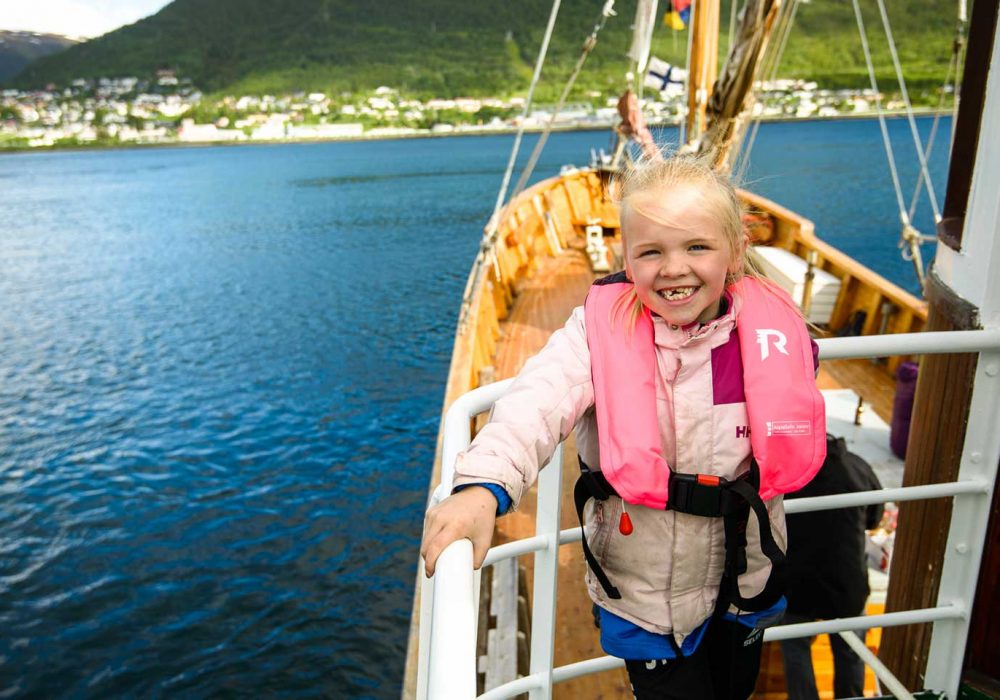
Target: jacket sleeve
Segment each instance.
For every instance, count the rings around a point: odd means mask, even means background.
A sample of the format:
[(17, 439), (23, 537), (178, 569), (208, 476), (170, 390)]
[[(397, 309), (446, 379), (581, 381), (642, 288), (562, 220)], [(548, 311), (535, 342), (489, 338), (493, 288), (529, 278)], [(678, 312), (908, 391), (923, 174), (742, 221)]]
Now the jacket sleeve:
[[(867, 460), (859, 459), (862, 479), (864, 485), (860, 490), (878, 490), (883, 488), (877, 476)], [(871, 530), (877, 527), (881, 520), (884, 513), (885, 504), (883, 503), (868, 505), (865, 510), (865, 530)]]
[(535, 482), (539, 469), (548, 462), (559, 443), (569, 435), (577, 421), (593, 403), (593, 388), (584, 321), (583, 307), (577, 307), (563, 328), (555, 332), (541, 351), (527, 361), (511, 387), (494, 405), (489, 422), (479, 433), (466, 451), (458, 455), (455, 468), (455, 486), (480, 482), (496, 483), (506, 489), (516, 509), (525, 489)]

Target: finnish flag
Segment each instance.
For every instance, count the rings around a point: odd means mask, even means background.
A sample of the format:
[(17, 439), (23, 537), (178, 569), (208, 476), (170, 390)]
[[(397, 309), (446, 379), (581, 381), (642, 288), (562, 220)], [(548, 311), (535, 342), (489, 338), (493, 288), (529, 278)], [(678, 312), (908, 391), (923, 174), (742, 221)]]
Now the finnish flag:
[(687, 70), (674, 66), (660, 59), (650, 56), (644, 80), (644, 86), (661, 91), (667, 90), (670, 85), (681, 85), (687, 80)]

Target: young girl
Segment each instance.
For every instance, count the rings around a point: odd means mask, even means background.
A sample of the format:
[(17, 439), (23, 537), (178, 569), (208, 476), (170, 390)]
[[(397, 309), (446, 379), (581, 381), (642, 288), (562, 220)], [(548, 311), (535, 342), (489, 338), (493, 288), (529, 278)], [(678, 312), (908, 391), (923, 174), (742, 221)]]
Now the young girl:
[(455, 493), (427, 513), (422, 549), (429, 577), (443, 548), (460, 537), (472, 540), (476, 567), (480, 567), (491, 541), (496, 516), (514, 507), (558, 445), (575, 427), (583, 476), (576, 488), (577, 511), (583, 515), (588, 592), (599, 609), (602, 648), (624, 660), (636, 698), (746, 698), (752, 693), (759, 667), (763, 627), (779, 617), (784, 607), (778, 580), (786, 541), (781, 495), (806, 483), (822, 462), (825, 439), (822, 404), (814, 382), (815, 349), (788, 295), (751, 275), (739, 201), (730, 183), (698, 159), (677, 158), (637, 167), (623, 179), (620, 197), (625, 272), (596, 282), (586, 301), (538, 354), (529, 360), (508, 392), (496, 404), (490, 421), (456, 462)]

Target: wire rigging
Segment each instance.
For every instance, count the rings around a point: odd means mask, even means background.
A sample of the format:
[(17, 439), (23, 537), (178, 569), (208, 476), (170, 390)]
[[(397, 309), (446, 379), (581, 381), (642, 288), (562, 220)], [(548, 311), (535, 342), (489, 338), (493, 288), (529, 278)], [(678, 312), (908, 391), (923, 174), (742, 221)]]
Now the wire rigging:
[(902, 228), (898, 245), (903, 259), (912, 262), (921, 287), (925, 281), (924, 267), (920, 247), (921, 243), (935, 241), (934, 237), (923, 235), (912, 224), (922, 187), (926, 187), (935, 222), (941, 222), (941, 215), (927, 164), (927, 158), (933, 147), (946, 87), (953, 71), (957, 72), (957, 57), (961, 50), (964, 11), (961, 0), (959, 4), (959, 22), (951, 59), (942, 89), (937, 113), (925, 148), (921, 142), (884, 1), (876, 0), (904, 105), (920, 168), (909, 208), (905, 207), (891, 143), (886, 126), (872, 60), (858, 0), (853, 0), (853, 4), (875, 101), (879, 122), (899, 209), (899, 216)]
[(570, 92), (590, 53), (596, 45), (598, 35), (610, 17), (615, 15), (613, 8), (614, 0), (607, 0), (590, 34), (584, 42), (583, 49), (572, 72), (565, 85), (558, 102), (551, 114), (511, 195), (512, 200), (523, 190), (535, 167), (550, 134), (556, 118), (564, 106)]
[[(773, 53), (769, 53), (767, 69), (760, 71), (767, 76), (766, 80), (770, 82), (775, 79), (791, 32), (797, 10), (801, 0), (792, 0), (787, 13), (783, 13), (779, 21), (779, 36), (778, 47)], [(749, 166), (750, 158), (761, 122), (760, 116), (753, 118), (753, 125), (749, 138), (740, 155), (740, 159), (735, 182), (744, 182), (744, 177)], [(748, 108), (752, 110), (756, 100), (756, 92), (753, 92), (754, 98)]]
[(881, 100), (863, 19), (858, 0), (851, 0), (858, 25), (862, 47), (865, 58), (874, 100), (875, 100), (880, 128), (900, 213), (904, 226), (909, 224), (909, 218), (906, 212), (893, 151), (881, 105)]
[(498, 195), (490, 225), (494, 232), (498, 224), (497, 218), (506, 197), (506, 192), (516, 160), (523, 135), (526, 119), (531, 111), (533, 95), (541, 73), (558, 13), (561, 0), (554, 0), (548, 23), (525, 102), (519, 126), (500, 190)]
[(522, 118), (517, 132), (508, 163), (497, 198), (494, 210), (480, 245), (480, 250), (474, 263), (464, 291), (458, 326), (464, 325), (469, 311), (472, 294), (482, 275), (483, 269), (488, 259), (492, 259), (493, 266), (497, 265), (494, 248), (496, 236), (499, 227), (500, 215), (523, 135), (525, 119), (530, 112), (534, 92), (542, 70), (560, 6), (562, 0), (553, 0), (549, 18), (522, 113)]
[(941, 216), (933, 186), (927, 167), (927, 162), (917, 128), (903, 74), (885, 6), (884, 0), (877, 0), (877, 2), (901, 93), (920, 166), (920, 170), (925, 182), (929, 199), (936, 223), (941, 220)]
[[(952, 83), (953, 75), (955, 79), (953, 94), (956, 107), (959, 101), (958, 78), (958, 69), (964, 44), (964, 33), (966, 17), (964, 0), (959, 0), (959, 8), (955, 39), (952, 46), (952, 52), (944, 80), (941, 89), (937, 107), (925, 148), (925, 156), (929, 159), (936, 139), (937, 131), (944, 108), (948, 85)], [(922, 169), (918, 174), (908, 214), (912, 221), (924, 181), (924, 173)], [(953, 112), (953, 128), (957, 117)]]

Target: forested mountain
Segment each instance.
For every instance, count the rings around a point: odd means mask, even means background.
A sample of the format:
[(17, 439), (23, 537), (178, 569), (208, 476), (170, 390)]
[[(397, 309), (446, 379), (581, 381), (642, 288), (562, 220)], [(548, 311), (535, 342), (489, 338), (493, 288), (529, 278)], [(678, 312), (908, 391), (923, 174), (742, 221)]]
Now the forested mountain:
[(72, 39), (59, 35), (20, 31), (8, 31), (0, 30), (0, 84), (21, 72), (26, 66), (41, 57), (62, 51), (78, 42)]
[[(34, 63), (8, 83), (28, 89), (51, 83), (64, 84), (77, 77), (148, 76), (162, 68), (172, 68), (209, 93), (282, 93), (296, 90), (359, 91), (386, 84), (414, 96), (503, 95), (525, 92), (551, 6), (550, 0), (508, 0), (499, 3), (476, 0), (175, 0), (155, 15)], [(851, 3), (844, 0), (813, 0), (800, 6), (779, 76), (815, 79), (825, 87), (867, 87), (863, 56)], [(946, 70), (955, 22), (953, 3), (936, 0), (885, 0), (910, 84), (918, 89), (939, 85)], [(604, 0), (563, 0), (545, 71), (541, 97), (556, 95), (578, 56), (583, 41), (598, 18)], [(616, 92), (621, 86), (635, 2), (620, 0), (614, 5), (618, 15), (608, 22), (578, 84), (580, 91)], [(866, 1), (866, 22), (881, 80), (889, 82), (892, 66), (875, 4)], [(661, 26), (654, 37), (654, 53), (670, 62), (685, 63), (687, 34)], [(728, 0), (722, 0), (723, 34), (720, 51), (725, 52), (729, 12)]]

